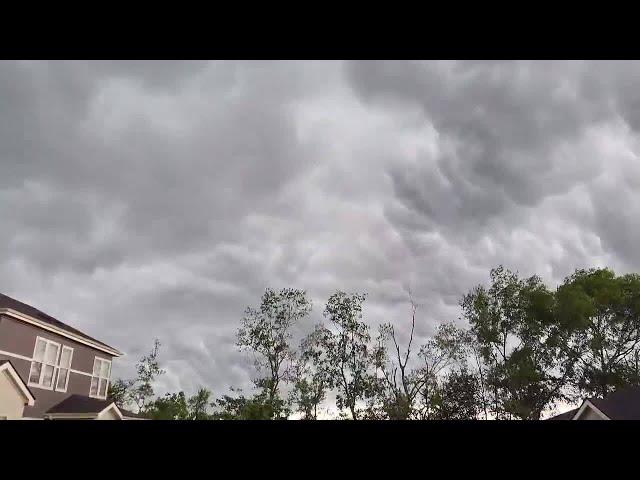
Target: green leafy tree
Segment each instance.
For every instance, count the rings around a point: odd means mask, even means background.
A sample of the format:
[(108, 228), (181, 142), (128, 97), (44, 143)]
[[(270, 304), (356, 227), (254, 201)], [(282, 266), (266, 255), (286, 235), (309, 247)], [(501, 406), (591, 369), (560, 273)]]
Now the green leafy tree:
[(108, 400), (115, 403), (118, 407), (122, 408), (126, 408), (130, 401), (130, 395), (131, 389), (135, 380), (116, 379), (110, 383), (108, 393)]
[(254, 364), (259, 375), (254, 381), (255, 385), (265, 393), (266, 401), (270, 403), (275, 416), (279, 417), (284, 410), (284, 402), (280, 394), (281, 383), (290, 380), (295, 356), (295, 350), (291, 348), (292, 328), (311, 311), (312, 303), (307, 297), (305, 291), (293, 289), (282, 289), (278, 293), (268, 288), (263, 295), (260, 307), (256, 308), (247, 308), (239, 330), (237, 344), (242, 350), (251, 352), (254, 358)]
[(629, 385), (640, 386), (640, 349), (636, 349), (628, 355), (624, 363), (622, 368), (624, 383)]
[(466, 362), (462, 363), (464, 367), (469, 369), (471, 373), (477, 380), (479, 389), (478, 396), (478, 400), (480, 405), (480, 409), (484, 419), (488, 421), (491, 400), (489, 391), (487, 366), (484, 361), (481, 350), (481, 345), (473, 331), (465, 330), (463, 338), (463, 350)]
[(188, 410), (188, 418), (192, 420), (207, 420), (212, 418), (208, 411), (208, 407), (210, 403), (211, 392), (205, 388), (200, 388), (195, 395), (189, 398), (187, 402)]
[(145, 414), (149, 418), (156, 420), (185, 420), (190, 419), (190, 414), (186, 398), (184, 392), (170, 394), (168, 392), (164, 397), (158, 398), (148, 404)]
[(362, 305), (366, 296), (358, 294), (349, 295), (340, 291), (332, 295), (327, 302), (324, 315), (330, 322), (330, 327), (317, 326), (312, 335), (313, 342), (308, 346), (315, 352), (312, 356), (315, 368), (322, 372), (329, 388), (336, 389), (336, 405), (339, 410), (348, 409), (352, 419), (358, 420), (362, 402), (366, 402), (374, 392), (376, 382), (374, 353), (375, 349), (372, 345), (368, 326), (362, 320)]
[(137, 407), (139, 412), (144, 412), (148, 403), (152, 400), (155, 394), (153, 384), (157, 377), (164, 374), (164, 370), (160, 368), (158, 358), (160, 343), (157, 338), (154, 342), (154, 346), (150, 352), (142, 357), (136, 366), (137, 376), (131, 390), (131, 398)]
[(433, 398), (437, 393), (442, 375), (458, 364), (464, 363), (465, 357), (465, 332), (452, 323), (445, 323), (438, 326), (435, 335), (422, 345), (418, 354), (421, 361), (421, 366), (417, 371), (417, 376), (421, 378), (419, 418), (426, 419), (434, 419)]
[(153, 384), (157, 377), (164, 374), (164, 370), (160, 368), (158, 358), (160, 343), (156, 338), (152, 350), (138, 361), (136, 365), (136, 370), (137, 376), (133, 379), (118, 379), (112, 382), (109, 388), (108, 398), (109, 398), (122, 408), (126, 408), (131, 404), (135, 405), (138, 412), (144, 412), (146, 407), (152, 400), (155, 394), (153, 388)]
[(479, 285), (464, 297), (461, 303), (465, 319), (469, 322), (475, 345), (484, 365), (482, 379), (486, 395), (490, 398), (489, 407), (496, 418), (539, 419), (542, 411), (564, 397), (563, 387), (567, 385), (573, 371), (574, 359), (563, 345), (567, 330), (561, 322), (557, 321), (554, 294), (548, 290), (539, 277), (533, 276), (523, 280), (517, 274), (501, 267), (491, 270), (491, 285), (489, 289)]
[(482, 405), (480, 397), (480, 384), (477, 377), (465, 367), (458, 369), (448, 373), (431, 398), (432, 405), (431, 406), (434, 412), (433, 418), (443, 420), (470, 420), (477, 419), (482, 409)]
[(577, 358), (574, 385), (580, 392), (603, 397), (617, 388), (625, 385), (633, 377), (634, 365), (634, 357), (640, 344), (640, 276), (636, 274), (617, 276), (609, 269), (578, 270), (565, 280), (564, 284), (557, 289), (558, 317), (569, 333), (562, 340), (569, 353)]
[(212, 418), (208, 411), (210, 402), (211, 392), (204, 388), (200, 388), (196, 394), (188, 398), (185, 395), (182, 391), (175, 393), (167, 393), (164, 397), (158, 398), (148, 403), (145, 410), (145, 414), (148, 418), (162, 420), (207, 420)]
[(241, 393), (237, 396), (225, 395), (216, 400), (211, 404), (216, 408), (211, 418), (219, 420), (270, 420), (274, 419), (285, 420), (288, 415), (282, 414), (285, 410), (280, 399), (268, 400), (267, 393), (263, 391), (251, 397), (246, 397)]
[(316, 339), (313, 333), (304, 339), (301, 343), (298, 357), (293, 370), (293, 388), (290, 394), (289, 401), (303, 415), (302, 419), (312, 420), (316, 420), (318, 415), (318, 408), (326, 396), (327, 387), (329, 383), (326, 373), (323, 369), (317, 367), (320, 353), (314, 346)]

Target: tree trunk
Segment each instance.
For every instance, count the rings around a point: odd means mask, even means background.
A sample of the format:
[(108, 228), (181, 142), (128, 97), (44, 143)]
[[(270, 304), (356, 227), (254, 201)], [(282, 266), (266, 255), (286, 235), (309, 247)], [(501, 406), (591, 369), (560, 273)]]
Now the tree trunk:
[(355, 407), (355, 404), (351, 404), (351, 402), (349, 406), (353, 421), (354, 420), (358, 420), (357, 415)]

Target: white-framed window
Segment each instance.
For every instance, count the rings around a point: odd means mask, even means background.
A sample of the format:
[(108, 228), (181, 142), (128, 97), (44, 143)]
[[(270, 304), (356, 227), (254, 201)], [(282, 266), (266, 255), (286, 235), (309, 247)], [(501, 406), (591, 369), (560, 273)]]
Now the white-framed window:
[(107, 395), (108, 386), (110, 375), (111, 365), (111, 361), (99, 357), (95, 357), (89, 395), (91, 397), (105, 399)]
[(73, 354), (73, 348), (67, 346), (63, 346), (59, 361), (58, 372), (55, 390), (61, 392), (66, 392), (68, 384)]
[(53, 390), (54, 384), (54, 379), (58, 362), (58, 358), (60, 351), (60, 344), (41, 337), (37, 337), (32, 361), (30, 371), (28, 385), (50, 390)]

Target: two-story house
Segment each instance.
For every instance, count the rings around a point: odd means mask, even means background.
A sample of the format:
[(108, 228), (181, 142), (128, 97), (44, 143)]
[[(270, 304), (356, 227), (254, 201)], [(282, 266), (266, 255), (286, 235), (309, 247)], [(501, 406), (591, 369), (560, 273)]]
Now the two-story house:
[(135, 415), (119, 408), (107, 399), (113, 359), (123, 355), (120, 351), (28, 305), (0, 293), (0, 419), (134, 419)]

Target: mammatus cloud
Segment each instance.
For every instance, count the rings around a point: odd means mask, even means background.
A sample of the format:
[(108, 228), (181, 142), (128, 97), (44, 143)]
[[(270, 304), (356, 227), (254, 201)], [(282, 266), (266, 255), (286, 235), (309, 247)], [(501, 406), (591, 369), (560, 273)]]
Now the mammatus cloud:
[(134, 361), (159, 337), (166, 371), (160, 391), (183, 389), (190, 393), (203, 384), (220, 396), (231, 386), (248, 387), (252, 373), (249, 360), (235, 350), (235, 331), (246, 305), (256, 305), (266, 286), (306, 288), (314, 302), (314, 313), (298, 334), (320, 319), (326, 298), (337, 289), (368, 292), (365, 314), (373, 325), (385, 320), (406, 326), (408, 288), (420, 304), (418, 336), (429, 335), (437, 323), (459, 317), (458, 301), (473, 285), (486, 280), (489, 269), (500, 263), (526, 274), (538, 273), (553, 286), (577, 267), (608, 265), (621, 272), (639, 270), (640, 216), (638, 142), (640, 124), (639, 63), (633, 62), (4, 62), (0, 63), (0, 270), (3, 292), (33, 304), (127, 352), (113, 371), (116, 375), (131, 375)]

